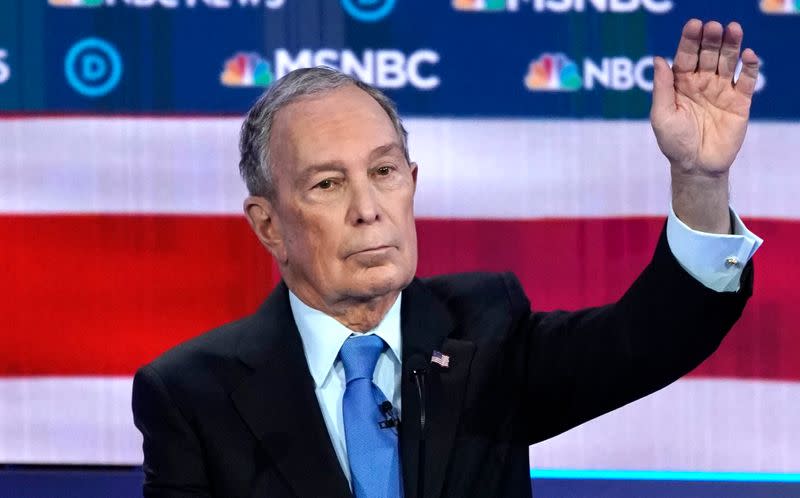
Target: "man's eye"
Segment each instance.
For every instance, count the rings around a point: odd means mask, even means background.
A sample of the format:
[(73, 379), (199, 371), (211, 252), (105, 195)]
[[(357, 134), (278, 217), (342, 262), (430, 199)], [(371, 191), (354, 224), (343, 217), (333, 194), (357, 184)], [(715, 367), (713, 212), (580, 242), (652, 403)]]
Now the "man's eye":
[(384, 176), (389, 175), (393, 169), (389, 166), (383, 166), (381, 167), (380, 167), (376, 170), (379, 175)]
[(332, 180), (328, 179), (324, 180), (323, 180), (317, 184), (317, 187), (324, 190), (330, 189), (333, 185), (333, 184)]

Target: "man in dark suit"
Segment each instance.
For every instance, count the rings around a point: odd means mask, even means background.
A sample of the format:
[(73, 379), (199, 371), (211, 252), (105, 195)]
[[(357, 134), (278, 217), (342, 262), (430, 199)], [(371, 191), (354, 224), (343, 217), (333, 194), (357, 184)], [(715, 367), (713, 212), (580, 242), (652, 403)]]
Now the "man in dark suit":
[[(759, 61), (751, 49), (742, 53), (743, 75), (732, 82), (743, 33), (739, 26), (691, 21), (685, 26), (673, 67), (656, 59), (652, 120), (658, 143), (672, 166), (673, 208), (652, 260), (619, 302), (576, 312), (534, 313), (514, 275), (472, 274), (415, 280), (417, 255), (413, 208), (418, 166), (409, 160), (405, 131), (391, 102), (376, 90), (335, 71), (319, 68), (294, 71), (273, 85), (252, 108), (242, 128), (240, 168), (250, 190), (244, 209), (255, 234), (277, 261), (284, 279), (255, 314), (207, 333), (168, 352), (136, 373), (133, 396), (134, 419), (144, 438), (145, 495), (149, 497), (393, 497), (531, 496), (527, 447), (655, 391), (691, 370), (713, 352), (740, 314), (752, 290), (752, 254), (760, 243), (728, 208), (728, 171), (743, 141)], [(735, 244), (733, 255), (719, 260), (719, 248), (729, 249)]]

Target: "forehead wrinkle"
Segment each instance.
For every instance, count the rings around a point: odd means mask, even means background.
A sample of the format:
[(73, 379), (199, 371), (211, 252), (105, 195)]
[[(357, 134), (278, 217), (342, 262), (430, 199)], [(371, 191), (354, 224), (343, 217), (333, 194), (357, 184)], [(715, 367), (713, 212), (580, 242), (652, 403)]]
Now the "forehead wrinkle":
[[(346, 140), (380, 139), (387, 142), (374, 148), (367, 153), (367, 160), (372, 160), (376, 157), (389, 154), (395, 150), (404, 155), (402, 146), (398, 142), (398, 138), (389, 118), (379, 104), (363, 91), (354, 87), (343, 87), (338, 89), (302, 97), (278, 111), (274, 135), (274, 149), (282, 152), (285, 160), (291, 157), (291, 164), (284, 165), (284, 169), (290, 167), (300, 180), (322, 169), (333, 166), (337, 169), (344, 171), (345, 167), (343, 159), (335, 156), (326, 158), (318, 155), (338, 152), (320, 150), (317, 143), (309, 142), (309, 137), (305, 129), (310, 128), (331, 137), (328, 142), (334, 143)], [(371, 135), (366, 137), (350, 136), (341, 136), (342, 130), (339, 124), (342, 120), (352, 119), (354, 115), (358, 115), (363, 126), (359, 134), (369, 131)], [(355, 90), (365, 98), (356, 101), (338, 96)], [(391, 132), (391, 136), (375, 137), (376, 133), (383, 135)], [(310, 163), (312, 170), (303, 166)]]

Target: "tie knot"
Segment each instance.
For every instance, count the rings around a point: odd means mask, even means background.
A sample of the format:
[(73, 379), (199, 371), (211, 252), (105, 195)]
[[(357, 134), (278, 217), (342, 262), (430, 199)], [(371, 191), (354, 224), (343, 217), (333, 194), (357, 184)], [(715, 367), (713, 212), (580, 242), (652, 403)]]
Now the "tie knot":
[(384, 341), (376, 335), (368, 335), (364, 336), (351, 336), (345, 341), (340, 350), (340, 357), (345, 370), (346, 382), (349, 383), (353, 380), (363, 378), (372, 381), (374, 370), (378, 359), (385, 346)]

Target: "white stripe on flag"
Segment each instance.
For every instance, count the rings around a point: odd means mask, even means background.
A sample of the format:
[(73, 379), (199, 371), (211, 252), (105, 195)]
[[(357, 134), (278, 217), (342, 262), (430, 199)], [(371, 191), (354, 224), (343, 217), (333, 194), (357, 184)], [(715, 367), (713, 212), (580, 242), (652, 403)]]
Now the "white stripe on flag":
[(620, 469), (798, 473), (800, 466), (800, 383), (726, 379), (683, 379), (659, 392), (530, 448), (532, 468)]
[(0, 450), (0, 462), (19, 463), (120, 464), (141, 464), (141, 437), (133, 424), (131, 409), (131, 377), (32, 377), (28, 378), (0, 378)]
[[(668, 165), (656, 146), (649, 124), (645, 121), (408, 119), (411, 155), (420, 165), (416, 210), (418, 216), (448, 218), (518, 218), (662, 215), (668, 211), (669, 193)], [(5, 140), (0, 152), (0, 213), (50, 213), (55, 212), (240, 214), (245, 190), (237, 174), (239, 118), (40, 118), (0, 120), (0, 134)], [(800, 123), (774, 123), (752, 122), (746, 142), (733, 171), (733, 204), (742, 215), (781, 218), (800, 218), (800, 202), (796, 193), (800, 180), (795, 143), (800, 142)]]
[[(535, 468), (687, 470), (708, 471), (798, 472), (800, 468), (800, 402), (800, 383), (723, 379), (684, 379), (653, 395), (550, 440), (532, 447), (532, 463)], [(133, 425), (130, 407), (131, 377), (47, 377), (43, 378), (0, 378), (0, 462), (29, 463), (115, 464), (140, 464), (142, 460), (140, 435)]]

